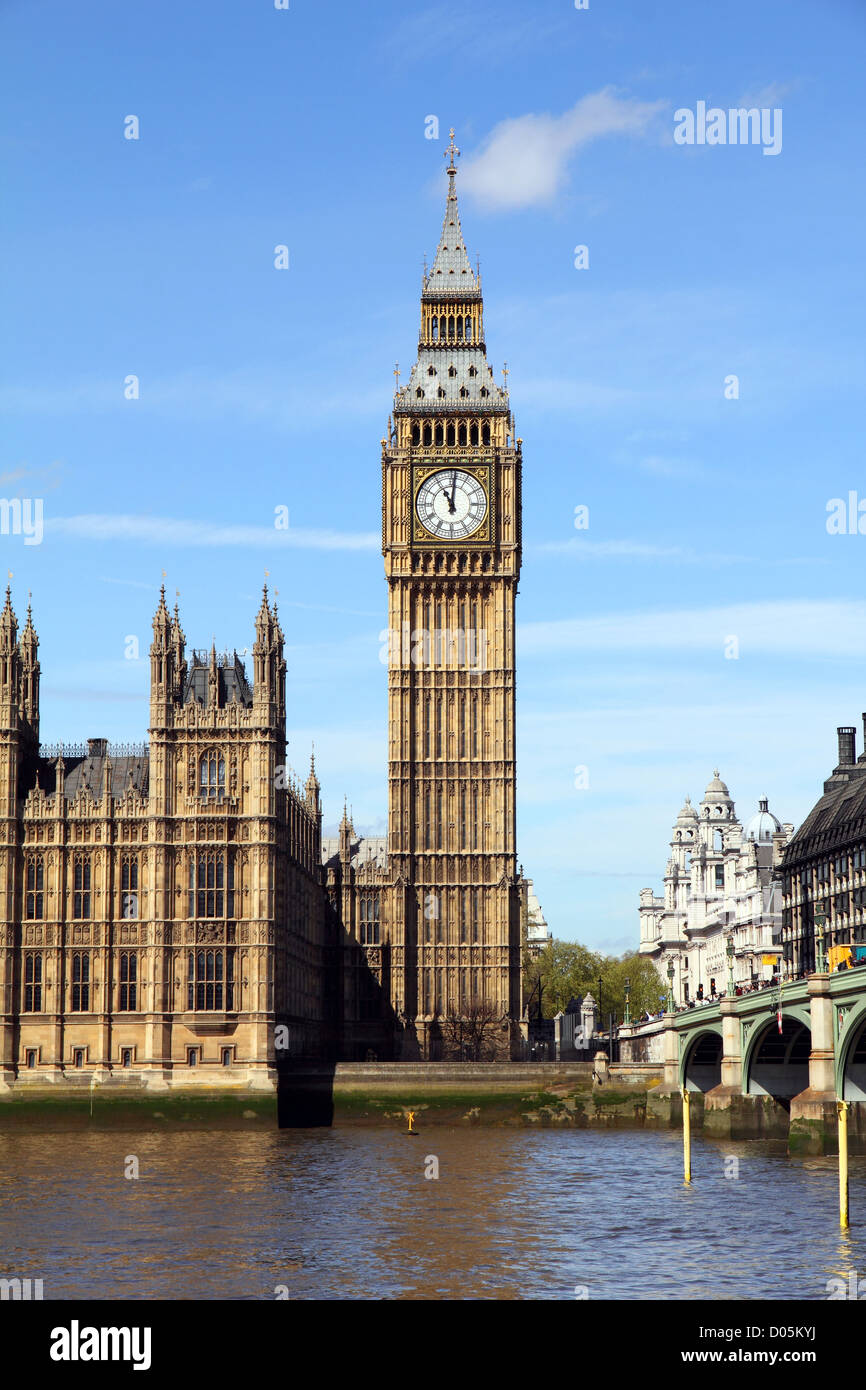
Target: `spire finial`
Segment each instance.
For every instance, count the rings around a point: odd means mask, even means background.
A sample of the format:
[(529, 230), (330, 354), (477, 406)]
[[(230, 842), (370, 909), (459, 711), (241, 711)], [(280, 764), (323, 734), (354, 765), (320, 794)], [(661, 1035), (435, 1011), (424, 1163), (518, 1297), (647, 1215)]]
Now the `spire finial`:
[(450, 141), (449, 145), (443, 153), (443, 157), (449, 157), (449, 166), (447, 172), (450, 177), (456, 174), (455, 156), (459, 157), (461, 152), (455, 144), (454, 139), (455, 131), (453, 127), (450, 130)]
[(400, 363), (396, 362), (393, 374), (395, 378), (395, 382), (397, 390), (399, 387), (399, 383), (400, 373), (399, 364)]

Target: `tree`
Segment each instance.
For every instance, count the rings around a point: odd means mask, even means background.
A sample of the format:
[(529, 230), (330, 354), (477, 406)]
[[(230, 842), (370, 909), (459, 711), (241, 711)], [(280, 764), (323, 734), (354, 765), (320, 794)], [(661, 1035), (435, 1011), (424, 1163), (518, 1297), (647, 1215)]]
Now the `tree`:
[[(667, 992), (652, 962), (633, 950), (618, 957), (596, 953), (579, 943), (555, 940), (536, 957), (524, 961), (524, 999), (540, 1000), (541, 1017), (551, 1018), (564, 1009), (572, 997), (580, 998), (589, 991), (600, 1005), (599, 1027), (606, 1028), (610, 1013), (621, 1023), (625, 1010), (625, 978), (630, 980), (630, 1009), (633, 1019), (645, 1011), (656, 1013)], [(599, 979), (601, 979), (601, 1000), (598, 999)]]
[(449, 1010), (443, 1021), (442, 1031), (447, 1059), (476, 1061), (489, 1060), (496, 1056), (498, 1035), (503, 1019), (501, 1012), (485, 999), (473, 995), (459, 1005)]

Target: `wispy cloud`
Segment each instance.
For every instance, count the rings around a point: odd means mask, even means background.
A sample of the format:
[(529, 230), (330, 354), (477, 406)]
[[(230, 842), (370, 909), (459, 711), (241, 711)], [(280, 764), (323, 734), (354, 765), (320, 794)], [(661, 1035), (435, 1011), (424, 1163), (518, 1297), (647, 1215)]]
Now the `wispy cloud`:
[(278, 530), (272, 527), (249, 525), (227, 525), (207, 521), (135, 515), (83, 514), (77, 516), (49, 518), (45, 524), (46, 531), (93, 541), (136, 541), (162, 545), (200, 547), (245, 547), (271, 550), (281, 548), (312, 549), (330, 551), (364, 551), (377, 549), (380, 544), (378, 533), (343, 533), (326, 530), (302, 529)]
[(799, 79), (789, 82), (781, 82), (773, 81), (760, 88), (750, 90), (741, 95), (736, 104), (739, 107), (773, 108), (778, 106), (786, 95), (794, 91), (801, 85)]
[(194, 420), (236, 418), (296, 429), (300, 419), (312, 422), (337, 415), (367, 418), (387, 411), (388, 391), (383, 382), (363, 383), (338, 394), (318, 379), (287, 381), (270, 363), (209, 374), (188, 371), (166, 379), (141, 377), (139, 400), (125, 400), (122, 373), (111, 381), (100, 375), (51, 387), (26, 382), (10, 383), (0, 388), (0, 410), (13, 414), (38, 414), (99, 413), (136, 410), (153, 411), (169, 417)]
[(0, 473), (0, 486), (7, 497), (13, 496), (32, 495), (37, 491), (43, 493), (55, 490), (60, 486), (65, 465), (62, 460), (55, 460), (51, 464), (43, 466), (32, 466), (24, 464), (5, 472)]
[(518, 630), (521, 657), (545, 652), (588, 651), (660, 652), (666, 650), (721, 652), (728, 637), (737, 636), (741, 658), (750, 654), (795, 656), (801, 660), (818, 657), (840, 658), (862, 663), (866, 642), (866, 602), (843, 600), (781, 600), (760, 603), (642, 613), (611, 614), (603, 617), (524, 624)]
[(531, 113), (499, 122), (485, 139), (479, 152), (467, 160), (461, 172), (461, 186), (482, 203), (493, 208), (520, 208), (551, 202), (561, 191), (566, 180), (569, 163), (579, 148), (602, 137), (614, 135), (645, 135), (653, 119), (669, 104), (665, 101), (645, 102), (618, 96), (612, 87), (582, 98), (569, 110), (559, 116)]
[(692, 461), (674, 458), (657, 454), (652, 454), (640, 459), (638, 465), (641, 470), (653, 476), (682, 480), (689, 480), (706, 476), (706, 469), (699, 463)]
[(751, 557), (735, 554), (715, 554), (679, 546), (661, 546), (629, 540), (592, 541), (575, 537), (560, 541), (551, 541), (525, 546), (528, 552), (572, 555), (580, 559), (666, 559), (687, 563), (716, 564), (730, 564), (751, 563)]

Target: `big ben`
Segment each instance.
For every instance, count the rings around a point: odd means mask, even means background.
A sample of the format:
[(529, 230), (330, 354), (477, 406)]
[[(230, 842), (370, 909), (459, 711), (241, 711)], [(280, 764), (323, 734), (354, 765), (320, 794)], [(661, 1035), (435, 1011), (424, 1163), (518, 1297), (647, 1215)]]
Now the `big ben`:
[(497, 383), (487, 359), (480, 274), (470, 263), (461, 229), (456, 190), (454, 131), (446, 152), (448, 187), (442, 235), (432, 265), (423, 276), (418, 354), (407, 383), (395, 391), (393, 422), (383, 443), (383, 548), (388, 595), (389, 920), (391, 1005), (404, 1037), (403, 1056), (455, 1055), (442, 1045), (465, 1030), (476, 1055), (516, 1055), (521, 1007), (520, 962), (520, 891), (516, 854), (515, 678), (515, 604), (521, 560), (521, 451), (505, 386)]

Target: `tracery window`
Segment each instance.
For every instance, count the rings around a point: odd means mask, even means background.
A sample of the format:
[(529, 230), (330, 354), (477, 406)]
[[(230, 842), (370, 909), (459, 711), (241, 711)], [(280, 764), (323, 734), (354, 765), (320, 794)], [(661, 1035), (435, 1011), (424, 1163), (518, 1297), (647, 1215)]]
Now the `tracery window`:
[(91, 917), (91, 866), (89, 858), (83, 855), (75, 855), (73, 863), (73, 918), (78, 919), (86, 919)]
[(137, 855), (123, 855), (121, 863), (121, 911), (124, 918), (137, 918), (139, 914), (139, 861)]
[(230, 854), (226, 863), (226, 853), (215, 851), (201, 851), (190, 856), (189, 867), (189, 884), (188, 897), (189, 917), (208, 918), (234, 917), (234, 863)]
[(189, 1011), (230, 1010), (234, 1009), (234, 949), (188, 951), (188, 979), (187, 1006)]
[(44, 913), (44, 858), (40, 855), (28, 857), (26, 868), (26, 892), (25, 915), (28, 920), (42, 920)]
[(25, 1012), (42, 1012), (42, 994), (43, 960), (41, 953), (27, 952), (24, 959), (24, 999), (23, 1008)]
[(71, 1008), (73, 1012), (84, 1012), (90, 1010), (90, 952), (74, 952), (72, 959), (72, 987)]
[(200, 771), (200, 794), (202, 798), (220, 800), (224, 799), (225, 793), (225, 761), (223, 755), (217, 750), (209, 750), (201, 756), (199, 767)]
[(122, 952), (120, 956), (118, 1010), (123, 1011), (134, 1011), (137, 1006), (137, 952)]
[(380, 901), (378, 896), (373, 898), (364, 897), (360, 901), (360, 940), (362, 945), (380, 945)]

